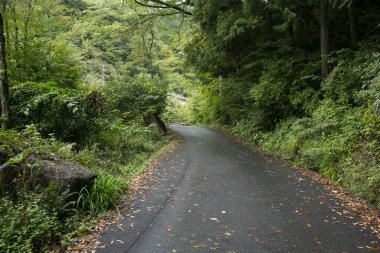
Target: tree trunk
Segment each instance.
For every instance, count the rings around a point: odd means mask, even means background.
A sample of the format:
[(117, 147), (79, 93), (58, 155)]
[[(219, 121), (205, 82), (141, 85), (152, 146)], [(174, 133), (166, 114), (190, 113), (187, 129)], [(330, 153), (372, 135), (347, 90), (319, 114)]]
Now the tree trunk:
[(166, 128), (165, 124), (159, 116), (157, 112), (153, 113), (151, 113), (151, 117), (152, 121), (156, 124), (158, 132), (161, 134), (163, 134), (167, 132), (167, 128)]
[[(23, 41), (24, 39), (23, 46), (24, 53), (26, 56), (26, 51), (27, 53), (29, 42), (28, 44), (29, 36), (29, 25), (31, 20), (32, 14), (33, 11), (35, 6), (33, 6), (33, 0), (28, 0), (27, 6), (28, 10), (26, 12), (24, 19), (24, 36)], [(35, 3), (36, 5), (36, 2)]]
[(4, 27), (4, 22), (2, 13), (0, 13), (0, 91), (1, 109), (1, 113), (2, 121), (1, 125), (3, 129), (7, 129), (8, 125), (10, 111), (9, 96), (9, 90), (7, 76), (6, 52), (5, 46)]
[(321, 65), (321, 69), (322, 79), (324, 79), (328, 76), (329, 72), (329, 66), (328, 68), (327, 58), (329, 51), (328, 30), (328, 0), (320, 0), (320, 17), (321, 37)]
[(357, 35), (355, 21), (354, 14), (354, 10), (353, 1), (349, 4), (348, 9), (349, 24), (350, 30), (351, 44), (352, 48), (356, 48), (357, 44)]
[(9, 5), (10, 14), (13, 22), (14, 28), (14, 43), (13, 41), (14, 47), (14, 59), (16, 68), (18, 68), (19, 49), (19, 30), (17, 22), (16, 11), (16, 7), (14, 3)]
[(10, 36), (9, 26), (8, 17), (6, 16), (8, 0), (3, 0), (2, 7), (2, 14), (3, 14), (5, 30), (6, 34), (6, 38), (7, 48), (10, 48), (9, 40)]

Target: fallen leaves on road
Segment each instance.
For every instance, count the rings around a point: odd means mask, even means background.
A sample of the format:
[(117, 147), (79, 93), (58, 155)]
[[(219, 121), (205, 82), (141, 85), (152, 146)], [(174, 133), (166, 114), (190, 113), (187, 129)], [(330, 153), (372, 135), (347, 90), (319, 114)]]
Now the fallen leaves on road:
[(270, 234), (275, 234), (280, 233), (284, 230), (274, 227), (273, 226), (270, 232)]
[(111, 244), (118, 243), (124, 244), (125, 243), (121, 240), (113, 240), (112, 239)]
[(199, 245), (194, 245), (191, 247), (196, 248), (200, 248), (209, 247), (207, 245), (201, 244)]
[[(380, 212), (376, 209), (367, 204), (366, 202), (348, 191), (335, 182), (326, 178), (319, 174), (308, 169), (294, 166), (293, 164), (280, 158), (281, 157), (276, 157), (276, 158), (289, 166), (294, 168), (304, 175), (310, 178), (314, 181), (319, 183), (325, 186), (326, 190), (332, 195), (339, 198), (344, 201), (344, 206), (350, 208), (351, 212), (346, 214), (347, 217), (358, 216), (361, 220), (355, 225), (359, 225), (362, 227), (369, 227), (380, 240)], [(224, 133), (232, 138), (238, 142), (249, 147), (253, 149), (259, 153), (263, 154), (263, 152), (256, 146), (248, 143), (242, 140), (238, 137), (226, 131), (223, 131)], [(298, 181), (303, 181), (303, 178), (298, 178)], [(276, 209), (275, 206), (271, 205), (273, 209)]]
[(118, 224), (117, 227), (119, 230), (124, 231), (123, 227), (122, 229), (123, 224)]
[(256, 239), (256, 242), (259, 244), (265, 244), (269, 241), (265, 240), (262, 240)]
[[(345, 212), (345, 216), (350, 216), (356, 215), (360, 218), (359, 222), (352, 224), (357, 225), (364, 227), (369, 227), (380, 240), (380, 212), (374, 208), (368, 205), (365, 201), (354, 195), (333, 181), (325, 178), (321, 175), (317, 173), (304, 168), (297, 167), (296, 169), (304, 175), (309, 177), (315, 181), (325, 186), (326, 189), (333, 195), (339, 198), (344, 202), (344, 206), (349, 208), (353, 211), (349, 212)], [(338, 215), (342, 215), (343, 213), (337, 212)]]

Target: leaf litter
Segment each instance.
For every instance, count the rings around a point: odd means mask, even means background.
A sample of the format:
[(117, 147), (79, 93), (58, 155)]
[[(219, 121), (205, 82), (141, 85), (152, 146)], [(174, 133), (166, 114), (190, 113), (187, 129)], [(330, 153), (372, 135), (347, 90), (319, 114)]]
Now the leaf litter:
[[(329, 194), (342, 200), (343, 204), (340, 205), (349, 209), (344, 211), (345, 216), (352, 220), (354, 216), (359, 218), (358, 222), (353, 223), (353, 225), (357, 225), (363, 228), (370, 228), (375, 236), (380, 240), (380, 211), (370, 205), (362, 199), (356, 196), (352, 193), (345, 189), (337, 183), (331, 180), (324, 177), (316, 172), (309, 170), (309, 169), (296, 166), (290, 162), (283, 159), (279, 157), (274, 157), (274, 158), (283, 162), (288, 166), (293, 168), (305, 176), (322, 185), (323, 185)], [(236, 141), (252, 149), (261, 154), (264, 152), (256, 146), (248, 143), (236, 136), (227, 131), (222, 131), (227, 135), (234, 139)], [(373, 250), (379, 250), (380, 248), (379, 246), (368, 246)], [(298, 178), (298, 182), (303, 181), (303, 178)], [(279, 210), (276, 206), (272, 206), (272, 208)], [(380, 244), (377, 241), (376, 244)]]

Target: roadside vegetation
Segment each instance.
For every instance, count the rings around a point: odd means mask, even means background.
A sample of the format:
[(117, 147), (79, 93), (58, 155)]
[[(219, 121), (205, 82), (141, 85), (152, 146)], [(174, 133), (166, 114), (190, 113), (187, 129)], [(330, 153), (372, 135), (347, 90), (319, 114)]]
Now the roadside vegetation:
[[(180, 50), (181, 43), (178, 36), (185, 31), (178, 28), (181, 22), (180, 17), (170, 16), (160, 19), (148, 15), (146, 8), (117, 0), (109, 1), (51, 1), (47, 0), (21, 1), (1, 1), (5, 44), (6, 80), (2, 79), (2, 88), (8, 85), (8, 96), (2, 92), (2, 112), (0, 138), (0, 252), (41, 252), (54, 248), (61, 249), (71, 244), (76, 237), (89, 232), (98, 216), (117, 207), (120, 197), (126, 194), (131, 180), (145, 169), (156, 155), (171, 145), (173, 137), (167, 130), (161, 119), (166, 103), (167, 94), (174, 89), (171, 84), (185, 79), (178, 74), (182, 70)], [(40, 159), (49, 159), (53, 157), (73, 161), (96, 173), (97, 179), (77, 192), (62, 189), (52, 181), (47, 188), (34, 185), (31, 179), (33, 172), (41, 169)]]
[(271, 154), (290, 160), (332, 179), (380, 209), (380, 49), (379, 45), (380, 5), (373, 1), (230, 1), (195, 1), (193, 16), (198, 25), (193, 30), (194, 35), (187, 47), (188, 61), (198, 72), (200, 77), (186, 110), (190, 111), (189, 122), (222, 127)]

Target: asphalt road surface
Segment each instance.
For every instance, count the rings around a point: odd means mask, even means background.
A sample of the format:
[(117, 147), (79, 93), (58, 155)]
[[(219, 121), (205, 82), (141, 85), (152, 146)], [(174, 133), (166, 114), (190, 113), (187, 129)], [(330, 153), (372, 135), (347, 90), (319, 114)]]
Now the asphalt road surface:
[(321, 185), (302, 175), (285, 163), (259, 153), (237, 142), (220, 132), (206, 128), (185, 126), (172, 126), (184, 139), (174, 153), (160, 163), (154, 177), (143, 191), (136, 196), (129, 211), (123, 214), (124, 218), (119, 223), (112, 226), (101, 238), (101, 245), (97, 251), (110, 253), (125, 252), (135, 253), (206, 252), (244, 253), (279, 252), (298, 252), (302, 253), (317, 252), (349, 253), (360, 252), (378, 252), (368, 248), (376, 246), (377, 238), (369, 230), (353, 224), (358, 218), (348, 215), (341, 201), (328, 194)]

